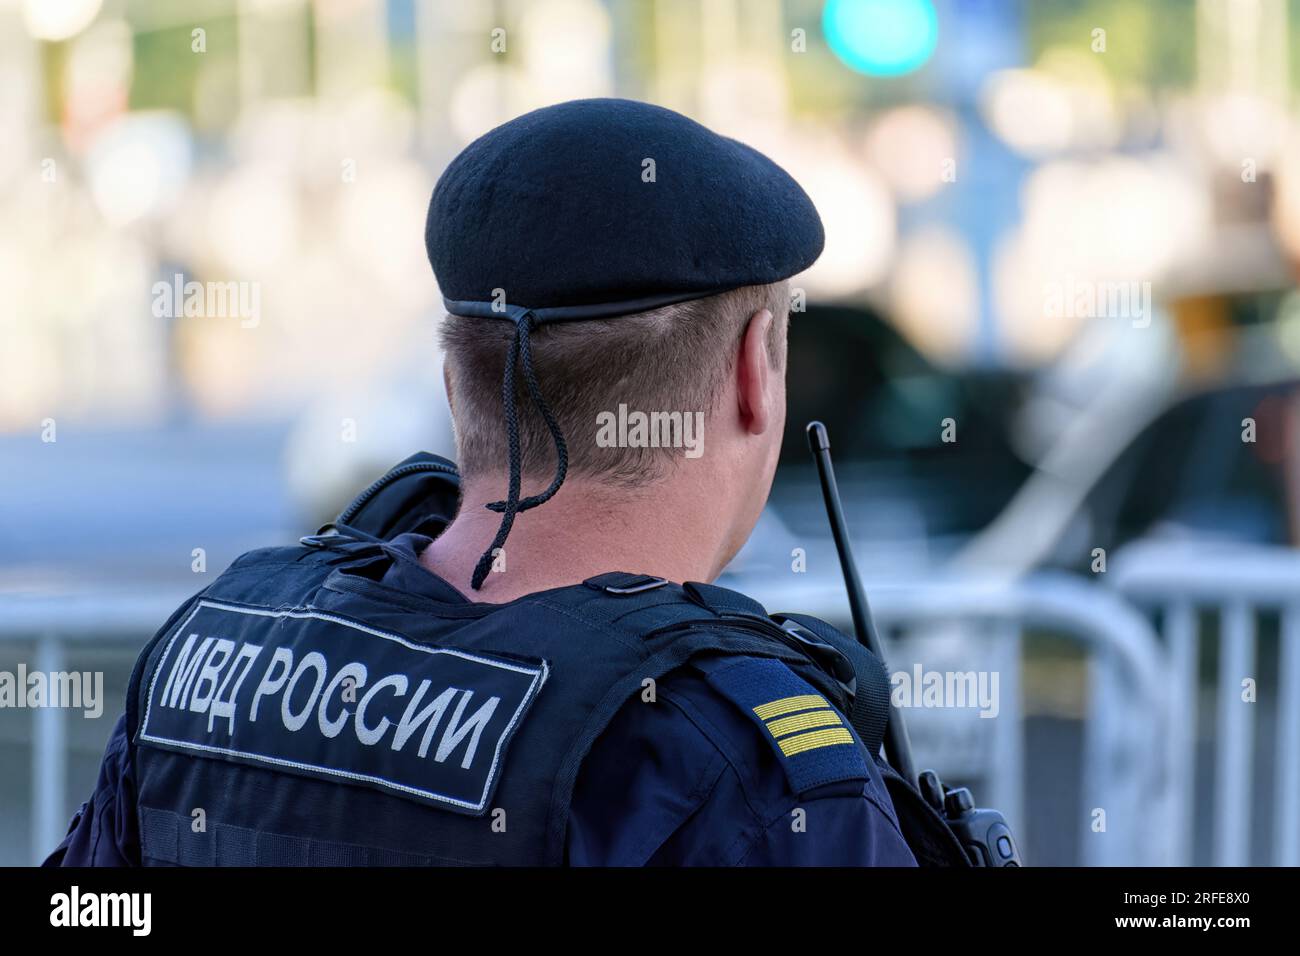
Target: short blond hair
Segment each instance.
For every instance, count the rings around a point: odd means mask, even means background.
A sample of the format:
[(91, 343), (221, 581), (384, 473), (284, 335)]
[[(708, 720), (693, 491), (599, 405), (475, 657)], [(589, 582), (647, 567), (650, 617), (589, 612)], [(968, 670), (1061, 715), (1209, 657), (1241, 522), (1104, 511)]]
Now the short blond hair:
[[(695, 300), (610, 319), (546, 323), (535, 328), (530, 336), (533, 365), (543, 394), (565, 436), (569, 454), (569, 474), (622, 485), (640, 485), (662, 478), (680, 454), (663, 447), (601, 447), (596, 440), (598, 416), (624, 406), (649, 413), (675, 411), (712, 413), (735, 362), (739, 344), (751, 316), (765, 308), (774, 315), (766, 343), (774, 367), (783, 372), (789, 303), (788, 283), (784, 281), (768, 285), (749, 286)], [(507, 448), (502, 393), (504, 362), (515, 327), (510, 321), (448, 314), (438, 336), (445, 353), (460, 469), (466, 478), (506, 470)], [(523, 477), (548, 482), (555, 469), (555, 452), (549, 432), (516, 375), (518, 417)]]

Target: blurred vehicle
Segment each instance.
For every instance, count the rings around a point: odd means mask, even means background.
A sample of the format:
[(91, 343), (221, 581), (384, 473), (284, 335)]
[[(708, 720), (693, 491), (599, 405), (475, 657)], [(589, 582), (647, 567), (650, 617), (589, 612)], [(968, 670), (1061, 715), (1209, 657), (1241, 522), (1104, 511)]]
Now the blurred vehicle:
[[(792, 548), (802, 547), (808, 556), (834, 556), (804, 432), (807, 421), (818, 419), (827, 424), (852, 536), (863, 568), (892, 574), (921, 573), (938, 565), (999, 514), (1032, 471), (1010, 442), (1011, 415), (1025, 380), (1021, 374), (1003, 369), (943, 368), (926, 358), (875, 311), (860, 306), (810, 306), (806, 314), (792, 316), (789, 335), (787, 426), (781, 461), (766, 516), (731, 570), (756, 582), (766, 574), (788, 571)], [(820, 560), (810, 573), (829, 566)]]
[[(1189, 396), (1166, 410), (1129, 446), (1090, 493), (1078, 520), (1088, 526), (1087, 542), (1112, 552), (1141, 538), (1196, 539), (1266, 545), (1296, 545), (1296, 429), (1300, 421), (1300, 378), (1279, 383), (1221, 388)], [(1078, 546), (1084, 535), (1072, 535), (1060, 548), (1055, 562), (1085, 572), (1090, 562), (1090, 552)]]

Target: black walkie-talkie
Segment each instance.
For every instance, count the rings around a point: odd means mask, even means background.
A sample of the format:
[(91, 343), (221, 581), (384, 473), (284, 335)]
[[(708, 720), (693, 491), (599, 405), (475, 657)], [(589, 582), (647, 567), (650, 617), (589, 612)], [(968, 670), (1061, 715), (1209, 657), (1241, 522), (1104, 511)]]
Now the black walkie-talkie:
[[(975, 807), (971, 792), (966, 787), (946, 789), (935, 772), (929, 769), (917, 776), (914, 770), (910, 744), (901, 710), (891, 704), (884, 740), (885, 755), (891, 766), (910, 784), (916, 787), (927, 802), (941, 814), (976, 866), (1022, 866), (1018, 848), (1004, 817), (997, 810)], [(813, 421), (806, 426), (809, 443), (817, 468), (830, 525), (841, 565), (857, 639), (883, 662), (885, 658), (851, 551), (846, 524), (831, 461), (828, 434), (823, 423)]]

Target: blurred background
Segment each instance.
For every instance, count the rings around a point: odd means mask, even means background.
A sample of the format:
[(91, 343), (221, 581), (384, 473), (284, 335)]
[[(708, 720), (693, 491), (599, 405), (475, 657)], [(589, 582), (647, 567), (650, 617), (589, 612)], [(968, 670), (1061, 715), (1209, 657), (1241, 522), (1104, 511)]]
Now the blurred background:
[(373, 477), (417, 449), (453, 455), (435, 335), (440, 300), (421, 243), (427, 198), (442, 167), (475, 136), (528, 109), (576, 97), (620, 95), (668, 106), (769, 153), (807, 188), (826, 223), (826, 253), (796, 284), (808, 298), (791, 327), (790, 432), (770, 507), (725, 580), (767, 603), (847, 623), (847, 608), (801, 426), (815, 416), (829, 424), (858, 559), (891, 648), (891, 669), (998, 675), (998, 717), (956, 706), (909, 710), (918, 757), (1007, 814), (1030, 864), (1300, 863), (1300, 511), (1300, 111), (1300, 3), (1283, 0), (522, 0), (0, 0), (0, 604), (0, 669), (103, 671), (107, 701), (98, 720), (76, 711), (0, 709), (0, 864), (36, 862), (52, 849), (90, 789), (137, 651), (179, 602), (208, 583), (240, 552), (313, 532)]

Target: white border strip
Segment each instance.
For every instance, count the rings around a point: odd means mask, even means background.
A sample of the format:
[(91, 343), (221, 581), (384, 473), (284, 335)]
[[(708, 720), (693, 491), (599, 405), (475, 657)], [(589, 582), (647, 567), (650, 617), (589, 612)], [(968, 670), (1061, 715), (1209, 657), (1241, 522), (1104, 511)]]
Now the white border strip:
[[(202, 599), (178, 626), (157, 664), (151, 679), (145, 713), (138, 739), (187, 750), (227, 755), (368, 783), (480, 812), (485, 809), (498, 770), (504, 745), (511, 737), (522, 715), (547, 679), (549, 668), (544, 660), (538, 668), (512, 664), (454, 649), (431, 647), (414, 643), (398, 635), (372, 628), (338, 616), (308, 608), (280, 610), (250, 608)], [(446, 654), (505, 670), (532, 675), (533, 679), (507, 726), (499, 736), (480, 801), (476, 804), (434, 792), (411, 787), (373, 775), (359, 774), (243, 751), (154, 736), (147, 731), (157, 681), (164, 664), (170, 656), (174, 644), (200, 610), (206, 607), (245, 615), (276, 618), (317, 619), (334, 623), (400, 644), (409, 649), (432, 655)]]

